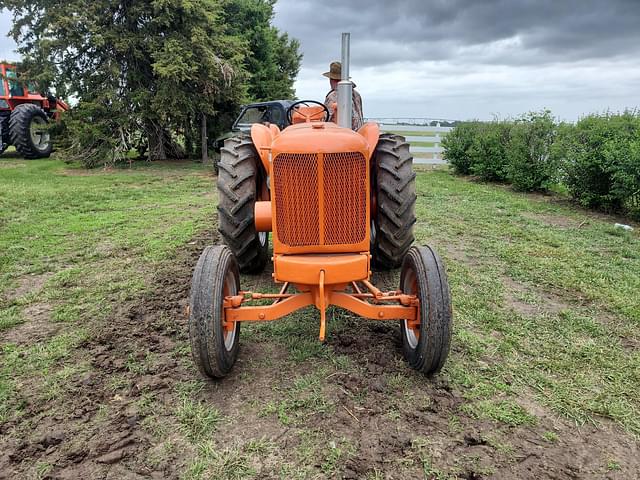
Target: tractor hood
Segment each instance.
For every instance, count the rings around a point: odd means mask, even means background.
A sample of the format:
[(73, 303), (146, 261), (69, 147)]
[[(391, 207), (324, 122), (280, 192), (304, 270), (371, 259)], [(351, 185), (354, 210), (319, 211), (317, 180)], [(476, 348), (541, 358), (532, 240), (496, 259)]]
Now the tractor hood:
[(273, 157), (279, 153), (329, 153), (352, 152), (361, 152), (364, 156), (368, 157), (369, 146), (367, 140), (360, 134), (349, 129), (341, 128), (330, 122), (311, 122), (293, 125), (288, 127), (275, 138), (271, 146)]
[(300, 154), (314, 154), (359, 152), (369, 161), (376, 147), (379, 137), (379, 126), (375, 123), (367, 123), (357, 132), (350, 129), (338, 127), (334, 122), (311, 122), (292, 125), (281, 131), (274, 125), (267, 126), (260, 124), (254, 124), (251, 129), (251, 136), (255, 147), (262, 161), (265, 171), (269, 171), (271, 159), (281, 153)]

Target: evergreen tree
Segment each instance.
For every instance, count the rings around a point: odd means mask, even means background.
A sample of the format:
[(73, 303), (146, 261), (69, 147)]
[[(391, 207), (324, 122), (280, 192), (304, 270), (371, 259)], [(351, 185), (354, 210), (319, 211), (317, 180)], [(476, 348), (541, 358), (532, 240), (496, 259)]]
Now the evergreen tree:
[[(195, 150), (193, 139), (203, 114), (214, 117), (224, 110), (232, 109), (256, 94), (291, 94), (293, 81), (299, 67), (298, 45), (269, 25), (273, 15), (273, 0), (92, 0), (3, 0), (3, 4), (14, 14), (14, 25), (11, 33), (23, 58), (22, 70), (26, 77), (39, 83), (42, 88), (52, 87), (58, 95), (69, 95), (78, 102), (66, 121), (72, 141), (72, 152), (88, 165), (123, 159), (132, 146), (148, 146), (150, 159), (163, 159), (184, 154), (179, 143), (191, 153)], [(251, 70), (265, 71), (265, 62), (286, 64), (277, 87), (270, 86), (266, 75), (257, 75)], [(241, 15), (251, 8), (263, 12), (262, 16), (235, 18), (233, 14)]]
[(299, 42), (295, 39), (290, 39), (286, 33), (280, 33), (278, 29), (271, 24), (274, 14), (275, 0), (235, 0), (229, 4), (226, 10), (226, 21), (231, 26), (233, 34), (246, 40), (248, 44), (249, 53), (245, 61), (245, 67), (251, 77), (248, 86), (249, 101), (263, 101), (293, 98), (295, 94), (293, 84), (300, 68), (302, 56), (299, 52)]

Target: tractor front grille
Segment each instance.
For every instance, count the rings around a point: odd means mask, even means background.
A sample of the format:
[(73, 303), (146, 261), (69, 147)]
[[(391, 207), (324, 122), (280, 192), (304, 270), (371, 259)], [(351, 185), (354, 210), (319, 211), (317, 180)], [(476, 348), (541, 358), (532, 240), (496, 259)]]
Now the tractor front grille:
[[(366, 216), (367, 170), (366, 159), (357, 152), (318, 154), (289, 154), (285, 153), (277, 155), (273, 164), (273, 183), (276, 213), (276, 227), (279, 241), (292, 247), (319, 245), (348, 245), (363, 242), (366, 236)], [(318, 170), (322, 165), (322, 173)]]
[(274, 161), (273, 172), (274, 191), (276, 206), (276, 222), (278, 238), (281, 242), (290, 246), (301, 246), (318, 245), (320, 241), (319, 215), (318, 174), (318, 159), (316, 154), (279, 154)]

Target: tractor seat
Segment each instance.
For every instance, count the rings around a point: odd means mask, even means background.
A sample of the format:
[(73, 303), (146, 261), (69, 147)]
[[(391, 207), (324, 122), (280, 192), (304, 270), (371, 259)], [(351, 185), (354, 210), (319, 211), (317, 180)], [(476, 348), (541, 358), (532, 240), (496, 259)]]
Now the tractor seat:
[(298, 106), (292, 113), (292, 124), (305, 123), (307, 117), (311, 119), (312, 122), (320, 122), (324, 121), (324, 109), (320, 106)]

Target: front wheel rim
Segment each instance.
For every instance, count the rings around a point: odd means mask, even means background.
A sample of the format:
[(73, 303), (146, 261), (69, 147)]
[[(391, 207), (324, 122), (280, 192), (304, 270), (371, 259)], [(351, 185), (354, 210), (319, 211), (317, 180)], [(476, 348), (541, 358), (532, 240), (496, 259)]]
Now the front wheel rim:
[[(420, 338), (420, 307), (417, 312), (417, 317), (416, 321), (403, 320), (403, 329), (406, 341), (411, 349), (414, 350), (417, 348)], [(412, 268), (408, 268), (403, 274), (401, 281), (403, 293), (413, 295), (418, 295), (418, 285), (416, 273)]]
[[(222, 319), (223, 341), (226, 350), (231, 351), (235, 343), (238, 327), (238, 322), (225, 322), (225, 316), (224, 307), (222, 307)], [(237, 292), (235, 277), (232, 271), (228, 270), (225, 276), (223, 290), (223, 297), (232, 296), (236, 294)]]

